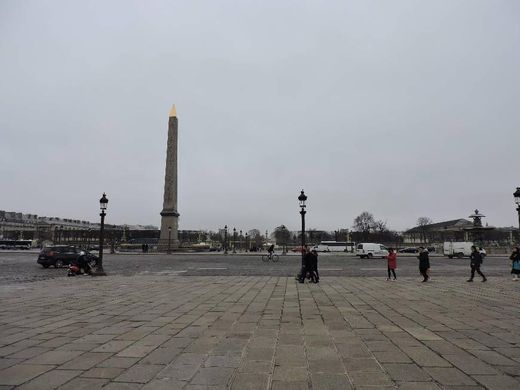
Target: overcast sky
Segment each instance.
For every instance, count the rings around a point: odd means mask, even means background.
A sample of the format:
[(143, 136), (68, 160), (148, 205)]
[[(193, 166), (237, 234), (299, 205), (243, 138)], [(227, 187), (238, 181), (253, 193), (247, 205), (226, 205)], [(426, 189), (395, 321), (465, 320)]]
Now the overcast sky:
[(349, 1), (33, 1), (1, 0), (0, 7), (0, 209), (98, 221), (100, 195), (105, 191), (109, 199), (107, 223), (159, 224), (163, 193), (168, 114), (172, 104), (176, 104), (179, 121), (179, 195), (180, 229), (216, 229), (226, 225), (240, 229), (272, 229), (282, 223), (294, 230), (301, 226), (297, 197), (302, 187), (308, 195), (307, 226), (320, 229), (350, 228), (354, 218), (366, 209), (398, 231), (415, 226), (417, 218), (425, 215), (437, 222), (466, 217), (478, 207), (492, 226), (517, 226), (512, 194), (520, 182), (520, 2), (515, 0)]

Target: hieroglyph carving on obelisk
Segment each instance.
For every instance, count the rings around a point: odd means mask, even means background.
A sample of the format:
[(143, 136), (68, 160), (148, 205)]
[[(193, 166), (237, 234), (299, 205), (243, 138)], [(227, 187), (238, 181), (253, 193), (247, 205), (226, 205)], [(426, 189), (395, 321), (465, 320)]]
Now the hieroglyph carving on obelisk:
[(178, 160), (178, 120), (175, 105), (173, 105), (169, 115), (168, 135), (165, 176), (164, 195), (163, 208), (161, 212), (161, 230), (160, 235), (159, 250), (165, 250), (177, 248), (179, 243), (178, 238), (178, 219), (179, 215), (177, 208)]

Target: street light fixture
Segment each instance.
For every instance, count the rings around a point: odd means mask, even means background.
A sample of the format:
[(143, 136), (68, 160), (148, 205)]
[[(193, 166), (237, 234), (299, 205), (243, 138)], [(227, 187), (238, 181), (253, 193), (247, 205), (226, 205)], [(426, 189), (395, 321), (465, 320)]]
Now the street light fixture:
[(307, 197), (304, 193), (304, 190), (302, 189), (301, 193), (298, 198), (299, 202), (301, 218), (301, 228), (302, 236), (301, 234), (302, 264), (302, 270), (304, 266), (304, 259), (305, 255), (304, 251), (305, 243), (305, 219), (306, 209), (305, 211)]
[(244, 248), (242, 247), (244, 246), (243, 243), (243, 237), (242, 230), (240, 230), (239, 235), (239, 247), (240, 251), (243, 251)]
[(236, 229), (234, 226), (233, 231), (233, 249), (232, 253), (235, 254), (236, 254)]
[(171, 252), (171, 231), (172, 229), (170, 225), (168, 228), (168, 249), (167, 253), (170, 254)]
[(96, 271), (91, 275), (96, 276), (106, 276), (106, 273), (104, 271), (102, 262), (103, 260), (103, 256), (104, 234), (104, 221), (106, 214), (105, 210), (107, 209), (108, 200), (105, 193), (103, 193), (102, 197), (99, 202), (100, 202), (100, 206), (101, 214), (100, 212), (101, 222), (100, 228), (99, 245), (99, 258), (97, 264)]
[(227, 225), (225, 225), (224, 230), (224, 254), (228, 254), (227, 241), (227, 229), (228, 229)]
[(248, 252), (249, 250), (249, 237), (247, 231), (245, 234), (245, 251)]

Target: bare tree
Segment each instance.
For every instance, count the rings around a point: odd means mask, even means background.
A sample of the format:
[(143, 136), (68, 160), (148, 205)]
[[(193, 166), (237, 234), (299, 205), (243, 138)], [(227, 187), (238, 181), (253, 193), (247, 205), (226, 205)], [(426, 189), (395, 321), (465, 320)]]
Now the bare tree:
[(378, 232), (381, 233), (387, 232), (388, 230), (387, 226), (387, 222), (382, 220), (378, 220), (374, 222), (373, 229)]
[(421, 241), (425, 243), (426, 241), (427, 226), (433, 223), (432, 219), (428, 217), (419, 217), (417, 220), (417, 225), (420, 229), (421, 239)]
[(354, 223), (353, 228), (357, 231), (362, 233), (364, 239), (366, 239), (370, 233), (374, 228), (375, 224), (374, 215), (366, 211), (364, 211), (358, 216), (354, 219)]
[(284, 224), (279, 226), (274, 229), (274, 235), (276, 242), (277, 245), (282, 245), (282, 250), (284, 255), (287, 251), (286, 246), (287, 248), (287, 243), (290, 241), (291, 235), (289, 231)]

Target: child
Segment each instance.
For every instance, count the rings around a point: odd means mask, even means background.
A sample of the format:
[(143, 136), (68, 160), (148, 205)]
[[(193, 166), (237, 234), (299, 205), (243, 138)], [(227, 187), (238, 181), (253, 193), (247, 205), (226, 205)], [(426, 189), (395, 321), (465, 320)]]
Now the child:
[(395, 271), (396, 267), (396, 261), (397, 257), (396, 252), (392, 249), (394, 248), (390, 248), (388, 249), (389, 253), (385, 258), (387, 259), (388, 263), (388, 275), (387, 280), (391, 280), (391, 273), (393, 274), (393, 278), (394, 282), (396, 279), (396, 275)]

